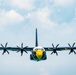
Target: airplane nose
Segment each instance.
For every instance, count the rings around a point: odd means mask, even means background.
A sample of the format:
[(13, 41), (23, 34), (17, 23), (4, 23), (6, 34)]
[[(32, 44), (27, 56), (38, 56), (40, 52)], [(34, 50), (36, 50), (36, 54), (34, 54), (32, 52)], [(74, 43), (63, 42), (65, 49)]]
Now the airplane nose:
[(43, 51), (41, 50), (37, 50), (36, 53), (37, 58), (40, 59), (42, 56), (43, 55)]

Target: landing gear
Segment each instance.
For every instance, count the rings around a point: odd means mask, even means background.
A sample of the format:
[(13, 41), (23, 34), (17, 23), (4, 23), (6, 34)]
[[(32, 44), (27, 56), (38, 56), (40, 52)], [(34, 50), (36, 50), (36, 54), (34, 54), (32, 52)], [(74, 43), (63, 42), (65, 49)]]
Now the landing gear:
[(36, 56), (32, 54), (30, 54), (30, 60), (36, 60)]
[(47, 59), (46, 52), (44, 52), (43, 55), (42, 59), (45, 60)]
[(32, 54), (30, 54), (30, 60), (33, 60)]

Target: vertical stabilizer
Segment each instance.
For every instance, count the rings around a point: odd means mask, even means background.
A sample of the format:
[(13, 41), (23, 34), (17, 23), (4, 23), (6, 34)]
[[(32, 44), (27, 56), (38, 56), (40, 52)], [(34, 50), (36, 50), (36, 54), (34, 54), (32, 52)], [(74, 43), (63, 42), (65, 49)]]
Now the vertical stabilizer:
[(38, 44), (38, 38), (37, 31), (37, 27), (36, 29), (36, 38), (35, 45), (37, 48)]

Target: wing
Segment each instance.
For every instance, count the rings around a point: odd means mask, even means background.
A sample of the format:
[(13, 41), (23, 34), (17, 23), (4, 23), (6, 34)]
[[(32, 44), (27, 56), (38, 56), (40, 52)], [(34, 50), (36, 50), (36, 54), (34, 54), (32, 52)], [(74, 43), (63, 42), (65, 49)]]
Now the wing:
[[(20, 48), (14, 47), (7, 47), (6, 49), (10, 51), (18, 51), (22, 48), (18, 47)], [(26, 51), (24, 50), (28, 51), (32, 51), (34, 47), (26, 47), (28, 48), (24, 47), (23, 50)], [(5, 48), (0, 47), (0, 50), (3, 50)]]
[(21, 43), (21, 47), (17, 46), (18, 47), (7, 47), (7, 44), (9, 43), (4, 44), (6, 45), (1, 44), (0, 50), (4, 50), (3, 51), (2, 55), (3, 54), (7, 52), (9, 55), (9, 50), (12, 51), (22, 52), (21, 53), (21, 57), (23, 54), (23, 52), (29, 53), (26, 51), (32, 51), (33, 49), (33, 47), (29, 47), (27, 46), (23, 47), (23, 43)]
[(49, 47), (45, 47), (43, 48), (47, 51), (52, 51), (51, 55), (52, 54), (55, 53), (57, 56), (58, 54), (57, 50), (58, 51), (64, 51), (69, 50), (69, 54), (73, 53), (76, 54), (75, 49), (76, 51), (76, 47), (61, 47), (55, 48)]
[(2, 55), (7, 52), (9, 55), (9, 51), (13, 51), (20, 52), (22, 57), (23, 53), (24, 52), (29, 53), (26, 51), (32, 51), (33, 49), (33, 47), (22, 47), (24, 48), (16, 47), (5, 47), (7, 48), (3, 47), (0, 47), (0, 50), (4, 50), (3, 51)]
[[(53, 49), (56, 49), (58, 51), (63, 51), (70, 50), (73, 48), (68, 47), (61, 47), (55, 48), (49, 47), (45, 47), (43, 48), (47, 51), (53, 51)], [(74, 50), (75, 49), (76, 51), (76, 47), (73, 47)]]
[(69, 47), (58, 47), (59, 45), (58, 43), (55, 48), (54, 44), (52, 44), (52, 47), (45, 47), (43, 48), (47, 51), (52, 51), (52, 53), (50, 54), (56, 53), (56, 55), (58, 55), (57, 51), (64, 51), (69, 50), (70, 51), (69, 54), (73, 53), (76, 54), (75, 49), (76, 51), (76, 47), (74, 47), (75, 43), (73, 43), (72, 47), (68, 42)]
[(76, 47), (74, 47), (75, 43), (73, 43), (72, 47), (68, 42), (69, 47), (58, 47), (59, 45), (58, 43), (55, 48), (54, 44), (52, 44), (52, 47), (44, 47), (46, 51), (51, 51), (55, 50), (59, 51), (68, 50), (72, 50), (76, 49)]

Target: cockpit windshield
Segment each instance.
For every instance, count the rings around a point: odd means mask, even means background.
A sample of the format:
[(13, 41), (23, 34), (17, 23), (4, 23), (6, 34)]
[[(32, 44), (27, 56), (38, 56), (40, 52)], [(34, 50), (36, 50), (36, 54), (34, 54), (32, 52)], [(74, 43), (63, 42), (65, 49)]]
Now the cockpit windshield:
[(42, 47), (36, 47), (32, 50), (46, 50)]

